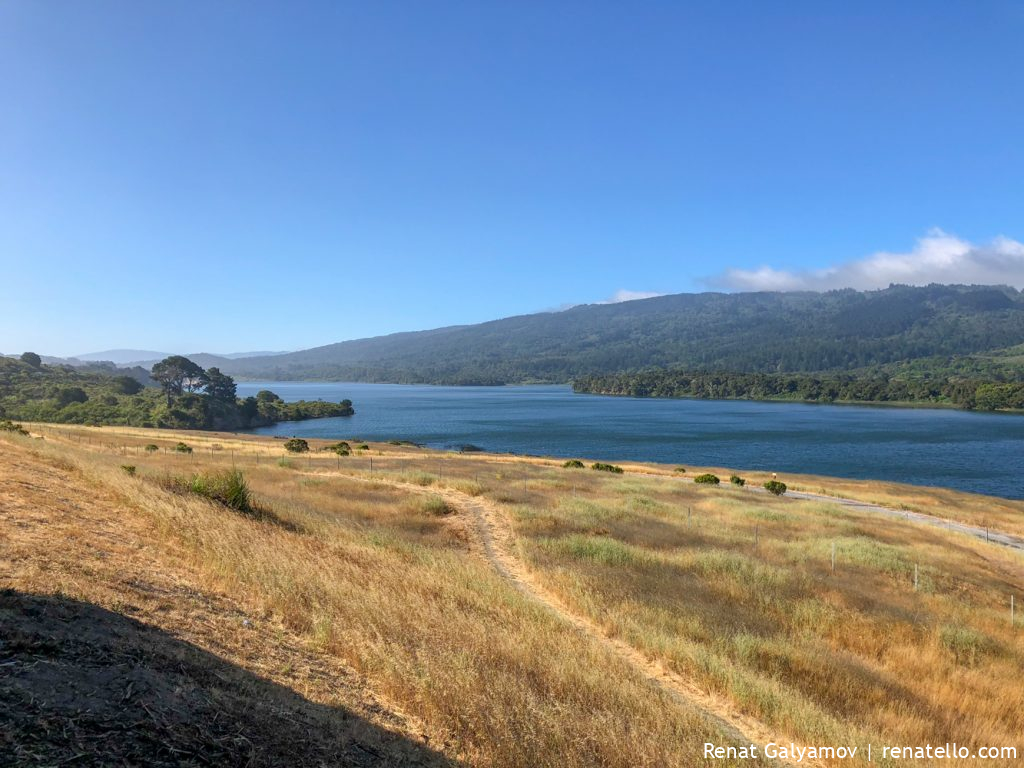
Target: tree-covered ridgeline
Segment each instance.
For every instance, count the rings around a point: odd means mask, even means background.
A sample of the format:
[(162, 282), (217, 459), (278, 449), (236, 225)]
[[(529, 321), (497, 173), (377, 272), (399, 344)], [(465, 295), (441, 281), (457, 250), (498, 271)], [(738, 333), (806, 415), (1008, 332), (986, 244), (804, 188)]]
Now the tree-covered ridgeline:
[(1007, 381), (964, 378), (956, 376), (917, 378), (895, 378), (877, 373), (847, 374), (778, 374), (703, 372), (696, 373), (667, 370), (650, 370), (640, 372), (578, 377), (573, 383), (574, 391), (580, 393), (640, 397), (773, 400), (830, 403), (871, 403), (938, 404), (977, 410), (1024, 410), (1024, 380)]
[(924, 359), (964, 359), (969, 366), (994, 366), (988, 355), (1024, 343), (1024, 293), (1004, 286), (936, 285), (917, 287), (899, 285), (876, 291), (782, 292), (681, 294), (613, 304), (577, 306), (567, 310), (506, 318), (484, 323), (355, 340), (287, 354), (216, 362), (227, 374), (263, 380), (320, 380), (450, 384), (565, 383), (578, 377), (654, 368), (751, 373), (819, 373), (874, 369)]
[(321, 401), (284, 402), (273, 392), (262, 390), (255, 397), (237, 398), (235, 381), (215, 367), (204, 369), (185, 357), (172, 356), (156, 364), (148, 377), (159, 386), (146, 386), (134, 377), (41, 363), (38, 355), (26, 353), (19, 359), (0, 357), (0, 419), (94, 425), (119, 425), (168, 428), (233, 430), (269, 425), (277, 422), (352, 415), (354, 411), (350, 400), (333, 403)]

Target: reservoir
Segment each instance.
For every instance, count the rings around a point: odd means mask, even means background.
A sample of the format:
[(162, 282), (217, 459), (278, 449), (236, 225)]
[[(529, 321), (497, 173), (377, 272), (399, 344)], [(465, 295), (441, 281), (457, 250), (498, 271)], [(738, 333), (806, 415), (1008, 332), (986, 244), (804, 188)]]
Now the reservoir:
[(241, 398), (269, 388), (287, 401), (352, 399), (356, 414), (351, 417), (281, 423), (254, 431), (259, 434), (335, 439), (408, 440), (434, 448), (455, 449), (467, 443), (488, 451), (610, 461), (636, 460), (674, 464), (814, 474), (939, 486), (1017, 499), (1024, 499), (1024, 416), (939, 409), (879, 407), (765, 402), (627, 398), (574, 394), (568, 386), (460, 387), (354, 383), (298, 382), (239, 382), (238, 394)]

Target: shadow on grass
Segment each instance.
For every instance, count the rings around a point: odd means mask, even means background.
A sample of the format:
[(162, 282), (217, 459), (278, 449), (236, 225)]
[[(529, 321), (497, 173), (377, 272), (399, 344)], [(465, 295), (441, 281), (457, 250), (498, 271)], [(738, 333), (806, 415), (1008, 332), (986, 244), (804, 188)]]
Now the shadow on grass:
[(33, 595), (7, 589), (0, 592), (0, 766), (103, 765), (168, 766), (454, 766), (459, 765), (421, 744), (382, 728), (346, 709), (318, 704), (163, 631), (95, 605), (58, 596)]

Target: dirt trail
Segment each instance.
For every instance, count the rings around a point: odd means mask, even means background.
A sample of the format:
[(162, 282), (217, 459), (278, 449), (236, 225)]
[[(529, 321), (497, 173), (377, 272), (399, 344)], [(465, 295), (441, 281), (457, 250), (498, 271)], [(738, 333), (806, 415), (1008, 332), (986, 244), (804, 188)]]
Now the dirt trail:
[[(439, 495), (455, 507), (470, 514), (475, 524), (477, 540), (483, 555), (495, 570), (518, 590), (544, 606), (582, 634), (596, 641), (639, 671), (654, 686), (688, 709), (696, 711), (712, 724), (739, 744), (755, 743), (761, 747), (770, 742), (782, 744), (797, 743), (795, 739), (778, 733), (765, 723), (739, 712), (724, 698), (706, 690), (655, 660), (650, 659), (628, 643), (610, 635), (598, 624), (591, 619), (574, 611), (555, 594), (543, 586), (516, 555), (516, 539), (504, 512), (493, 502), (451, 488), (422, 486), (390, 479), (380, 476), (362, 476), (332, 472), (349, 479), (385, 484), (422, 495)], [(806, 758), (800, 766), (819, 765)], [(796, 765), (786, 761), (776, 761), (784, 765)]]

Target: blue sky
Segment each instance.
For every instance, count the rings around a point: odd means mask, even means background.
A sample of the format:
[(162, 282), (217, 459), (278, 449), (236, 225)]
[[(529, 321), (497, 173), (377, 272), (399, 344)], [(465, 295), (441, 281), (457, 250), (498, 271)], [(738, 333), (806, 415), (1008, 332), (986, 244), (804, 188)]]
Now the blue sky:
[(0, 308), (0, 351), (72, 354), (119, 346), (184, 352), (295, 349), (369, 335), (471, 322), (644, 292), (883, 285), (937, 279), (1024, 284), (1024, 5), (1018, 2), (827, 3), (375, 2), (61, 3), (9, 0), (0, 5), (0, 258), (5, 289)]

